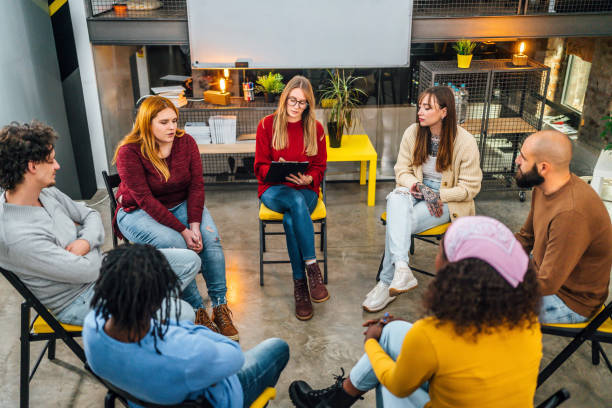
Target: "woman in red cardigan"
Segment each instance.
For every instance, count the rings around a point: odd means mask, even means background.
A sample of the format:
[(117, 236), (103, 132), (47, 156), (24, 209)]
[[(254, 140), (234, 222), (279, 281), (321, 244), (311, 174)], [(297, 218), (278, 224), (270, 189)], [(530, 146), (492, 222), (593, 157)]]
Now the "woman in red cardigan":
[[(274, 211), (284, 213), (283, 222), (288, 250), (293, 273), (296, 317), (301, 320), (309, 320), (313, 314), (312, 302), (323, 302), (330, 298), (323, 282), (316, 258), (314, 242), (314, 228), (310, 215), (317, 205), (320, 184), (323, 179), (327, 161), (325, 137), (322, 125), (316, 120), (314, 111), (315, 101), (312, 87), (308, 79), (297, 75), (289, 81), (280, 97), (279, 105), (275, 113), (262, 119), (257, 127), (255, 162), (255, 173), (259, 182), (258, 195), (265, 206)], [(305, 173), (292, 174), (282, 184), (272, 184), (264, 182), (272, 161), (308, 161), (309, 165)]]
[(238, 333), (231, 320), (231, 312), (227, 306), (226, 295), (225, 261), (216, 226), (210, 214), (204, 205), (204, 189), (202, 163), (197, 145), (193, 138), (177, 127), (178, 111), (171, 101), (159, 96), (151, 96), (144, 100), (140, 107), (131, 132), (122, 139), (117, 148), (114, 157), (121, 180), (117, 193), (118, 210), (115, 216), (119, 234), (135, 243), (149, 244), (157, 248), (188, 248), (199, 254), (202, 262), (202, 271), (213, 307), (213, 320), (208, 317), (202, 298), (194, 281), (183, 292), (182, 297), (196, 309), (196, 323), (202, 324), (234, 340), (238, 340)]

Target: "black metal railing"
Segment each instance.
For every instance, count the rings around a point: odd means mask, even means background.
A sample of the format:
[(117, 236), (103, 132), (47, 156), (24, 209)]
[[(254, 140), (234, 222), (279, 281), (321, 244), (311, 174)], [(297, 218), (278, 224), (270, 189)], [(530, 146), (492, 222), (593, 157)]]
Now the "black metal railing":
[[(459, 17), (482, 16), (575, 14), (612, 12), (612, 0), (414, 0), (413, 17)], [(186, 0), (90, 0), (91, 17), (98, 19), (132, 19), (165, 20), (187, 19)]]
[(481, 16), (524, 15), (546, 14), (550, 15), (557, 14), (593, 13), (612, 12), (612, 0), (607, 0), (414, 0), (413, 13), (414, 17), (458, 17)]

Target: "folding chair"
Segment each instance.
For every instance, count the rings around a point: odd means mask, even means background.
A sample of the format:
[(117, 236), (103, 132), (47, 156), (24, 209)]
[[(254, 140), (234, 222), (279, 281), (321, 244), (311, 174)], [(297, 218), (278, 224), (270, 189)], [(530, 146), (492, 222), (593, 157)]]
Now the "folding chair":
[[(178, 404), (170, 405), (162, 405), (143, 401), (123, 390), (118, 388), (108, 381), (96, 375), (85, 362), (85, 369), (103, 384), (108, 390), (105, 399), (104, 408), (114, 408), (117, 399), (128, 408), (128, 401), (143, 407), (148, 408), (213, 408), (207, 399), (201, 397), (196, 400), (190, 400), (182, 402)], [(268, 386), (250, 406), (250, 408), (262, 408), (266, 406), (268, 402), (276, 397), (276, 389)]]
[[(413, 256), (415, 249), (415, 239), (430, 243), (438, 246), (440, 241), (451, 224), (449, 221), (448, 223), (442, 224), (416, 234), (411, 234), (411, 240), (409, 253)], [(415, 267), (411, 265), (410, 268), (414, 271), (433, 277), (435, 275), (427, 271)], [(384, 251), (383, 253), (375, 281), (379, 281), (384, 261)], [(381, 215), (381, 221), (383, 225), (386, 225), (386, 219), (387, 215), (385, 211)]]
[[(260, 203), (259, 214), (260, 250), (259, 249), (260, 277), (260, 286), (264, 286), (264, 277), (263, 272), (264, 264), (279, 264), (290, 263), (290, 260), (264, 260), (264, 252), (266, 252), (266, 236), (273, 235), (285, 235), (284, 230), (280, 232), (266, 232), (266, 226), (273, 224), (282, 225), (283, 218), (283, 214), (271, 210), (262, 203)], [(315, 235), (320, 235), (320, 249), (323, 253), (323, 261), (324, 267), (323, 280), (326, 285), (328, 280), (327, 255), (327, 240), (326, 217), (326, 209), (325, 205), (326, 199), (326, 183), (325, 178), (323, 178), (321, 190), (317, 204), (311, 215), (312, 222), (320, 225), (319, 231), (315, 231)]]
[(541, 333), (553, 335), (574, 338), (539, 374), (538, 379), (538, 387), (548, 379), (554, 372), (558, 368), (586, 341), (591, 341), (591, 356), (593, 365), (598, 365), (600, 361), (600, 354), (609, 369), (612, 373), (612, 366), (600, 343), (612, 344), (612, 301), (607, 306), (603, 307), (594, 317), (585, 323), (575, 324), (541, 324)]
[[(110, 208), (110, 212), (111, 220), (113, 220), (117, 206), (117, 201), (113, 189), (118, 187), (121, 182), (120, 176), (117, 174), (110, 175), (103, 169), (102, 174), (103, 178), (109, 198)], [(114, 233), (111, 228), (113, 244), (114, 249), (118, 246), (117, 237)]]
[[(25, 299), (21, 305), (20, 340), (20, 408), (27, 408), (29, 404), (29, 383), (33, 377), (47, 349), (49, 360), (55, 360), (56, 340), (60, 339), (68, 346), (81, 361), (86, 362), (84, 350), (73, 338), (81, 336), (82, 327), (60, 323), (33, 294), (13, 272), (0, 268), (2, 274), (20, 294)], [(33, 368), (30, 373), (30, 342), (47, 341)], [(30, 314), (31, 307), (37, 312), (37, 316), (32, 322)]]

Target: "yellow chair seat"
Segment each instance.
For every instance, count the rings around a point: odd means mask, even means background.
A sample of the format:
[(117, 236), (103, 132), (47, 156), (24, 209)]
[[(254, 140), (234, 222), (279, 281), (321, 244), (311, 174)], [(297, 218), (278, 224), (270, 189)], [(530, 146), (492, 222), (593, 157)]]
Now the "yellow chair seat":
[[(283, 213), (279, 213), (271, 210), (262, 203), (260, 205), (259, 216), (260, 220), (269, 221), (283, 221)], [(320, 195), (318, 200), (317, 205), (314, 210), (311, 214), (311, 218), (313, 221), (323, 219), (326, 217), (326, 209), (321, 196)]]
[[(443, 235), (451, 224), (449, 221), (448, 223), (442, 224), (421, 232), (413, 235)], [(381, 220), (386, 223), (386, 218), (387, 216), (385, 211), (381, 215)]]
[(276, 396), (276, 392), (275, 388), (269, 387), (268, 386), (250, 406), (250, 408), (263, 408), (269, 401), (270, 400), (275, 398)]
[[(592, 318), (585, 322), (576, 324), (561, 324), (557, 323), (553, 324), (552, 323), (548, 324), (542, 324), (542, 326), (554, 327), (565, 328), (578, 329), (582, 329), (586, 327), (597, 315), (592, 317)], [(612, 333), (612, 318), (607, 318), (597, 330), (599, 332)], [(605, 306), (602, 306), (598, 314), (603, 310)]]
[[(41, 316), (38, 316), (33, 325), (33, 332), (39, 334), (49, 333), (53, 333), (53, 330), (46, 322)], [(82, 331), (82, 326), (79, 326), (67, 324), (61, 324), (61, 325), (66, 331), (71, 332)]]

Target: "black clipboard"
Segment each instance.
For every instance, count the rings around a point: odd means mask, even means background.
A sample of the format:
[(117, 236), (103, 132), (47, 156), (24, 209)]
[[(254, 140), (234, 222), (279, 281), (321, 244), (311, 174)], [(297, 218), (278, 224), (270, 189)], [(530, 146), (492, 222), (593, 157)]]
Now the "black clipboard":
[(308, 167), (309, 162), (305, 161), (304, 162), (292, 161), (282, 161), (284, 162), (272, 161), (267, 174), (265, 178), (264, 182), (269, 183), (278, 183), (287, 182), (286, 177), (292, 174), (297, 175), (298, 172), (304, 174)]

